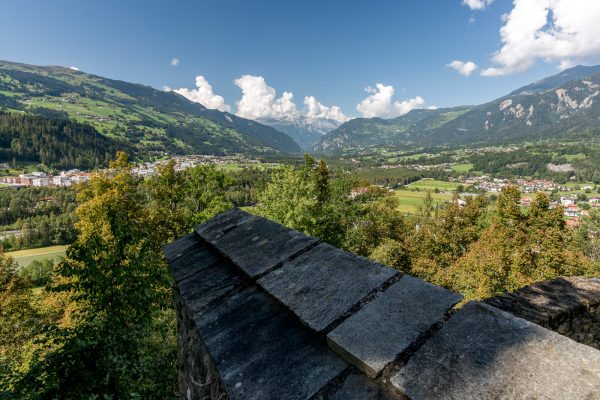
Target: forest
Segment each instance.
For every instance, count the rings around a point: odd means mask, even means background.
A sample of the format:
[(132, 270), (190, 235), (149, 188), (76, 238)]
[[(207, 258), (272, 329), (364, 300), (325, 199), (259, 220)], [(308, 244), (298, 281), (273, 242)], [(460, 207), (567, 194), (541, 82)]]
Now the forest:
[(132, 150), (129, 144), (111, 139), (99, 133), (92, 125), (78, 123), (71, 120), (52, 117), (38, 116), (15, 113), (0, 112), (0, 162), (17, 163), (29, 162), (46, 164), (51, 167), (67, 169), (74, 168), (94, 168), (105, 166), (108, 160), (119, 150)]
[(68, 244), (72, 243), (76, 236), (74, 225), (76, 218), (75, 212), (76, 206), (75, 191), (71, 188), (57, 188), (26, 187), (16, 190), (0, 189), (0, 245), (5, 251), (9, 251), (53, 245)]
[[(161, 247), (189, 232), (197, 224), (236, 205), (351, 252), (368, 257), (425, 280), (463, 293), (466, 300), (481, 299), (542, 280), (564, 275), (600, 276), (600, 214), (593, 211), (574, 232), (566, 227), (561, 208), (550, 208), (548, 195), (538, 194), (527, 212), (518, 205), (521, 195), (515, 187), (506, 188), (492, 204), (486, 196), (473, 197), (462, 207), (456, 200), (441, 208), (434, 207), (430, 192), (418, 214), (409, 218), (397, 210), (397, 199), (385, 189), (306, 156), (303, 165), (287, 166), (268, 172), (248, 171), (232, 174), (218, 170), (213, 166), (200, 166), (177, 172), (172, 162), (160, 167), (158, 175), (144, 180), (134, 175), (126, 153), (119, 153), (109, 169), (96, 174), (89, 182), (76, 188), (75, 236), (64, 261), (54, 267), (49, 278), (43, 272), (48, 266), (38, 265), (26, 274), (18, 273), (15, 263), (7, 255), (0, 258), (0, 398), (30, 399), (79, 398), (112, 399), (164, 399), (176, 397), (176, 323), (171, 301), (171, 278)], [(9, 223), (28, 215), (9, 214), (2, 221)], [(355, 188), (364, 188), (358, 196), (349, 195)], [(40, 197), (42, 193), (22, 194), (26, 198)], [(31, 289), (43, 283), (43, 290)]]

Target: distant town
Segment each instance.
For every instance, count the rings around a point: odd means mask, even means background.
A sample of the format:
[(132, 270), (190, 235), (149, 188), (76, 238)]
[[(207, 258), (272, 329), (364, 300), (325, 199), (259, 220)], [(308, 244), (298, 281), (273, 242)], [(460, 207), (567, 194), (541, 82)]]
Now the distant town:
[[(28, 186), (43, 187), (68, 187), (89, 180), (92, 172), (85, 172), (75, 169), (66, 171), (60, 171), (58, 174), (54, 175), (39, 171), (35, 171), (12, 176), (0, 176), (0, 185), (16, 188)], [(146, 162), (138, 164), (133, 168), (133, 173), (138, 176), (147, 177), (154, 176), (157, 172), (158, 167), (165, 164), (171, 160), (175, 160), (175, 170), (180, 171), (200, 165), (249, 164), (260, 164), (259, 160), (247, 158), (240, 156), (189, 155), (152, 162)], [(8, 164), (0, 164), (0, 169), (9, 169)]]

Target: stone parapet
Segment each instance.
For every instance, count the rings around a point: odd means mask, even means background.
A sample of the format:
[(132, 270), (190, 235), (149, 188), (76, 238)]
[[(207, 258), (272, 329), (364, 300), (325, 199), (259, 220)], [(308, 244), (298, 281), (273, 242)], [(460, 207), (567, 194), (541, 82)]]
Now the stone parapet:
[[(184, 399), (326, 399), (369, 400), (455, 398), (600, 398), (600, 352), (529, 321), (545, 313), (520, 305), (523, 316), (502, 311), (508, 300), (489, 300), (490, 304), (473, 302), (458, 310), (454, 306), (462, 299), (460, 295), (361, 257), (343, 251), (266, 219), (234, 209), (198, 226), (194, 232), (166, 246), (164, 251), (173, 275), (179, 346), (179, 391)], [(593, 285), (581, 297), (589, 300), (588, 310), (597, 315), (596, 296), (600, 297), (600, 288)]]

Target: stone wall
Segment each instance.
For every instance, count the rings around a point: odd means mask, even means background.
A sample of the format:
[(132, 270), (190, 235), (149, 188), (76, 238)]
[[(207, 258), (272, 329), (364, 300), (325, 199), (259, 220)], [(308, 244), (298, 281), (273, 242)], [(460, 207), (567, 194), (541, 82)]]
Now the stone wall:
[(270, 400), (342, 400), (550, 398), (588, 399), (600, 397), (600, 351), (580, 344), (547, 328), (571, 332), (584, 343), (597, 326), (600, 282), (570, 278), (545, 282), (483, 302), (470, 302), (459, 309), (454, 306), (463, 298), (458, 294), (361, 257), (348, 253), (268, 220), (234, 209), (199, 225), (194, 232), (165, 247), (165, 251), (175, 282), (175, 302), (178, 320), (179, 360), (179, 388), (181, 400)]
[(519, 317), (523, 318), (568, 337), (578, 342), (600, 350), (600, 279), (596, 278), (587, 279), (580, 277), (563, 277), (553, 280), (538, 282), (530, 286), (518, 290), (512, 293), (500, 295), (486, 300), (487, 303)]
[(182, 302), (181, 297), (177, 288), (174, 288), (174, 303), (176, 311), (177, 319), (178, 357), (178, 385), (180, 398), (188, 400), (204, 399), (211, 400), (227, 400), (227, 395), (220, 380), (219, 374), (214, 364), (211, 359), (205, 344), (199, 336), (198, 331), (195, 327), (193, 319), (191, 318), (187, 309)]

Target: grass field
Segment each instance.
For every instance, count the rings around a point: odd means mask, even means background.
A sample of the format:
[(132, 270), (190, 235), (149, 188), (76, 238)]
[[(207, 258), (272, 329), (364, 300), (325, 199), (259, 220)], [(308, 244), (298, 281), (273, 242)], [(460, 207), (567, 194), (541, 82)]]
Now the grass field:
[[(398, 210), (403, 213), (410, 214), (415, 214), (419, 212), (419, 209), (423, 203), (423, 200), (426, 195), (425, 191), (418, 192), (409, 190), (395, 190), (393, 194), (398, 198), (399, 202)], [(436, 193), (431, 193), (435, 205), (441, 205), (446, 202), (451, 200), (453, 196), (449, 195)]]
[(466, 173), (472, 170), (474, 165), (475, 164), (469, 163), (465, 163), (463, 164), (457, 164), (452, 166), (451, 169), (456, 172), (462, 173)]
[(428, 190), (432, 191), (436, 188), (443, 191), (453, 191), (457, 189), (457, 187), (461, 185), (460, 183), (442, 181), (431, 179), (422, 179), (418, 181), (412, 183), (406, 186), (411, 189)]
[(22, 250), (11, 252), (5, 253), (11, 257), (17, 262), (20, 267), (24, 267), (34, 260), (39, 260), (51, 258), (57, 261), (65, 255), (66, 250), (67, 246), (49, 246), (51, 247), (38, 248), (34, 249)]
[(232, 163), (227, 163), (225, 164), (219, 164), (215, 167), (223, 171), (239, 171), (247, 167), (256, 169), (263, 170), (277, 168), (281, 167), (283, 165), (276, 163), (252, 163), (248, 164)]

